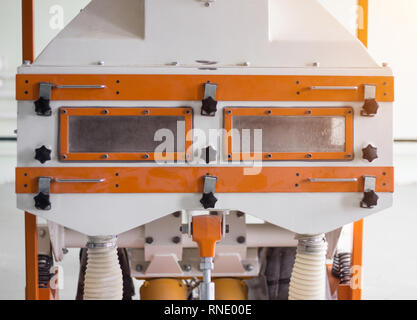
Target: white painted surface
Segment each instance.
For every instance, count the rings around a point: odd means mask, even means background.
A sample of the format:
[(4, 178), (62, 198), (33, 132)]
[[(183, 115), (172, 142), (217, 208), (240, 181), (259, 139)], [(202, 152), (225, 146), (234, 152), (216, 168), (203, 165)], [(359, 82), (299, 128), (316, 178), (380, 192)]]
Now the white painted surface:
[(138, 66), (164, 66), (174, 61), (186, 66), (198, 66), (197, 60), (217, 61), (220, 67), (237, 65), (249, 61), (252, 67), (303, 67), (312, 66), (314, 62), (320, 62), (321, 67), (340, 68), (373, 68), (377, 66), (360, 42), (315, 0), (238, 0), (218, 1), (208, 8), (198, 1), (180, 0), (122, 0), (117, 2), (110, 0), (93, 0), (47, 47), (36, 60), (35, 65), (87, 66), (93, 65), (102, 60), (108, 65), (119, 66), (123, 65)]

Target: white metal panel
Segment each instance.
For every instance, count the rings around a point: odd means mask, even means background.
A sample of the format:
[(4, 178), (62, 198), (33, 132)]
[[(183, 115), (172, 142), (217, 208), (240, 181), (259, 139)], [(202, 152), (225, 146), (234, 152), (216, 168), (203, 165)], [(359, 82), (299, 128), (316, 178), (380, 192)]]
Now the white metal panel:
[(162, 66), (177, 60), (181, 65), (196, 66), (196, 60), (211, 60), (218, 61), (220, 66), (235, 66), (247, 61), (256, 67), (307, 67), (318, 61), (323, 67), (340, 68), (376, 68), (376, 64), (359, 41), (352, 35), (316, 0), (237, 0), (217, 1), (207, 8), (202, 2), (194, 0), (93, 0), (47, 47), (36, 60), (35, 65), (86, 66), (93, 65), (103, 59), (107, 65), (118, 66)]
[[(126, 231), (182, 209), (201, 209), (200, 201), (202, 194), (128, 194), (51, 194), (52, 211), (39, 211), (34, 208), (33, 194), (17, 194), (17, 204), (19, 209), (33, 213), (41, 217), (85, 234), (90, 235), (100, 235), (119, 234)], [(393, 195), (389, 193), (380, 193), (378, 206), (373, 209), (362, 209), (359, 204), (363, 197), (362, 193), (247, 193), (243, 194), (216, 194), (219, 200), (215, 208), (222, 209), (239, 210), (271, 223), (299, 234), (316, 234), (328, 232), (392, 206)]]
[[(354, 108), (354, 143), (356, 155), (354, 161), (330, 162), (277, 162), (271, 161), (263, 162), (261, 166), (278, 166), (282, 167), (289, 166), (360, 166), (393, 166), (392, 123), (393, 103), (380, 103), (380, 108), (376, 117), (363, 117), (359, 114), (364, 103), (340, 102), (219, 102), (216, 117), (204, 117), (200, 115), (201, 101), (78, 101), (53, 101), (51, 105), (53, 112), (53, 117), (40, 117), (35, 114), (33, 102), (19, 102), (18, 107), (19, 116), (18, 123), (18, 133), (19, 137), (18, 150), (18, 166), (25, 167), (36, 167), (40, 166), (51, 167), (108, 166), (106, 167), (118, 166), (118, 163), (110, 162), (91, 163), (85, 162), (81, 163), (59, 162), (57, 157), (58, 143), (58, 128), (57, 109), (62, 106), (69, 107), (83, 106), (152, 107), (170, 107), (189, 106), (194, 108), (194, 128), (202, 130), (208, 138), (210, 129), (223, 129), (223, 108), (232, 106), (269, 107), (339, 107), (350, 106)], [(42, 165), (34, 158), (34, 149), (44, 145), (52, 149), (52, 160)], [(379, 158), (371, 163), (362, 159), (362, 149), (370, 143), (377, 147)], [(126, 167), (130, 166), (135, 167), (156, 166), (156, 163), (139, 163), (129, 162), (122, 165)], [(239, 163), (219, 162), (210, 166), (222, 166), (226, 165), (243, 166)], [(180, 166), (207, 166), (202, 159), (199, 163), (189, 164), (176, 164)], [(200, 143), (196, 142), (195, 146), (203, 147), (207, 145), (205, 141), (200, 139)], [(242, 165), (247, 166), (253, 164), (249, 162)], [(167, 167), (173, 164), (166, 164)]]

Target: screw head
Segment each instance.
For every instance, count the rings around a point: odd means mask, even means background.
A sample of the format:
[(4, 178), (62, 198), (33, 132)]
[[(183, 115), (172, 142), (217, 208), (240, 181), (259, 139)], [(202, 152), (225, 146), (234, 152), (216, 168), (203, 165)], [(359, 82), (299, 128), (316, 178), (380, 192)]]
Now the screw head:
[(246, 238), (244, 236), (240, 236), (237, 238), (237, 242), (240, 244), (242, 244), (246, 242)]
[(249, 264), (245, 266), (245, 270), (249, 272), (253, 271), (254, 270), (254, 266), (251, 264)]
[(142, 272), (143, 270), (143, 266), (139, 264), (138, 265), (137, 264), (135, 268), (137, 272)]
[(175, 244), (179, 244), (181, 242), (181, 238), (178, 236), (176, 236), (172, 238), (172, 242)]
[(145, 240), (146, 243), (148, 244), (152, 244), (154, 241), (155, 240), (151, 237), (147, 237)]
[(187, 264), (183, 266), (183, 270), (187, 272), (190, 272), (192, 269), (191, 265)]

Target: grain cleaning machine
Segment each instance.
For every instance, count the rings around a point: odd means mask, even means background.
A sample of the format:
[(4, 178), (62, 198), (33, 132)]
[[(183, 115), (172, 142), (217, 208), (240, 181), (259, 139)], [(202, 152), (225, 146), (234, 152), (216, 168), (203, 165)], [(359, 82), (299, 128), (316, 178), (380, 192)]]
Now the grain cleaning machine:
[[(92, 0), (68, 26), (54, 38), (33, 63), (26, 62), (19, 68), (17, 78), (18, 122), (18, 167), (16, 171), (17, 208), (47, 220), (47, 227), (38, 225), (38, 266), (36, 287), (49, 288), (48, 277), (52, 253), (56, 261), (62, 261), (67, 248), (89, 248), (83, 252), (79, 294), (81, 299), (121, 299), (126, 295), (131, 277), (146, 280), (140, 290), (142, 299), (186, 299), (193, 296), (202, 299), (228, 299), (263, 298), (255, 289), (264, 286), (271, 296), (278, 285), (286, 285), (290, 299), (323, 299), (327, 297), (326, 251), (328, 244), (332, 257), (341, 227), (390, 207), (393, 199), (393, 77), (390, 68), (375, 63), (361, 42), (352, 35), (316, 0)], [(344, 257), (339, 255), (333, 273), (348, 276), (351, 271), (340, 270)], [(28, 261), (27, 268), (37, 267)]]

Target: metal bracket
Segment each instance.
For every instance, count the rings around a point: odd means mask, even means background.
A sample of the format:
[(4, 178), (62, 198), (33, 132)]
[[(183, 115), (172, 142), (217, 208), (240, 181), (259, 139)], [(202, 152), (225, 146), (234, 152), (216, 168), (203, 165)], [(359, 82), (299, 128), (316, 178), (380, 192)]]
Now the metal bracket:
[(217, 88), (218, 88), (217, 84), (213, 84), (213, 83), (208, 82), (204, 84), (204, 98), (202, 102), (203, 102), (201, 113), (204, 116), (215, 116), (215, 115), (217, 111), (217, 100), (216, 102)]
[(374, 191), (375, 193), (376, 185), (376, 176), (365, 176), (363, 177), (364, 181), (364, 192)]
[(375, 85), (364, 85), (364, 99), (367, 100), (372, 99), (376, 99), (376, 92), (377, 86)]
[(215, 188), (217, 181), (217, 177), (207, 175), (207, 176), (204, 177), (204, 194), (215, 193)]
[(365, 176), (363, 177), (364, 181), (364, 197), (360, 204), (361, 207), (364, 208), (371, 209), (377, 206), (378, 201), (379, 197), (378, 196), (375, 192), (376, 188), (376, 176)]
[(208, 82), (205, 85), (205, 90), (204, 99), (206, 99), (210, 97), (215, 100), (216, 99), (217, 91), (217, 84), (213, 84)]
[(54, 86), (53, 83), (50, 83), (42, 82), (40, 83), (39, 84), (39, 98), (42, 98), (46, 100), (50, 100), (51, 98), (51, 92)]
[(376, 100), (376, 94), (377, 86), (375, 85), (364, 85), (364, 97), (365, 103), (362, 110), (361, 111), (361, 116), (370, 117), (376, 116), (379, 106)]
[(53, 180), (51, 177), (39, 177), (38, 180), (38, 192), (46, 195), (50, 195), (50, 186)]
[(215, 208), (215, 205), (218, 200), (214, 195), (215, 193), (215, 188), (217, 181), (217, 177), (206, 175), (204, 178), (204, 189), (202, 198), (199, 202), (203, 205), (204, 209)]

